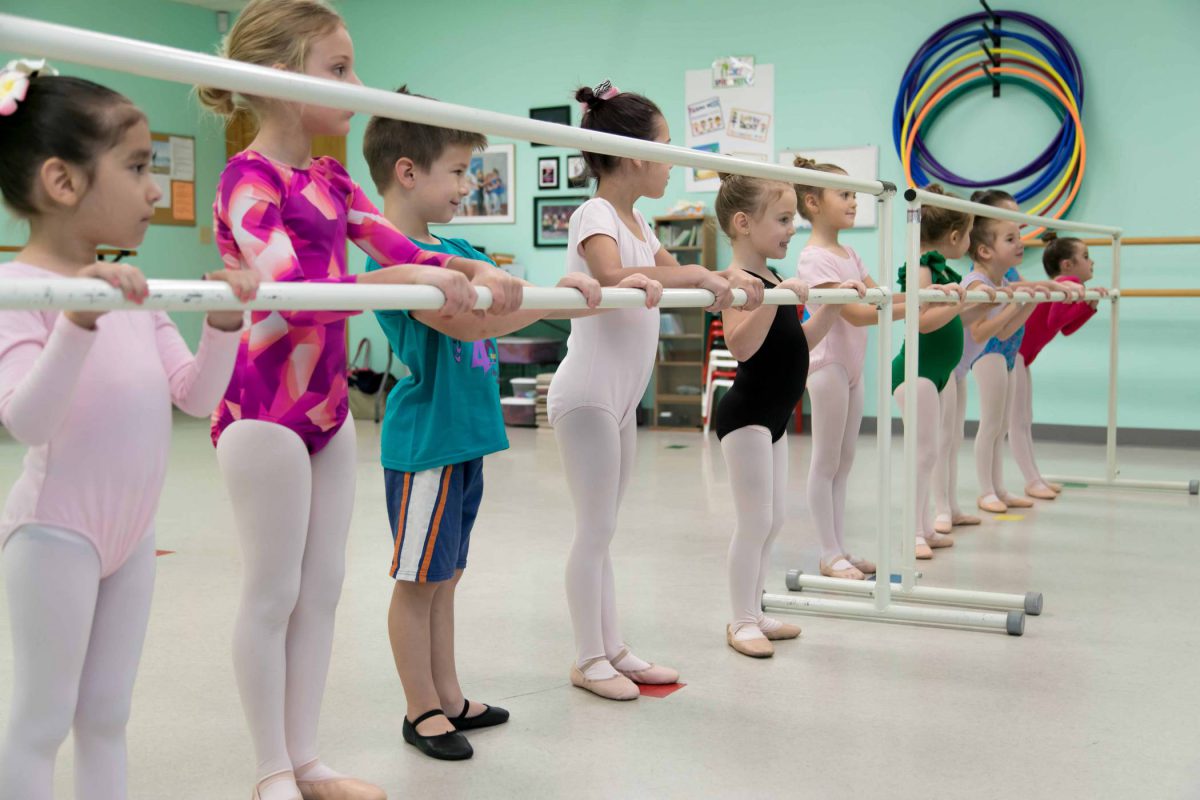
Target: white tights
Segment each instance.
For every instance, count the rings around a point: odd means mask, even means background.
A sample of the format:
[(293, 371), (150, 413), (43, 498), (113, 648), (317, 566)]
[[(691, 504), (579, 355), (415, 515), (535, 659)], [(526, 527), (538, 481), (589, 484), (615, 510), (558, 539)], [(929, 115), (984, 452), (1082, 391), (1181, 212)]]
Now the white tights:
[(934, 488), (933, 492), (937, 517), (948, 522), (963, 515), (957, 500), (958, 453), (964, 439), (965, 412), (967, 401), (967, 381), (952, 374), (940, 395), (940, 427), (937, 458), (933, 478)]
[[(941, 407), (939, 395), (934, 384), (929, 379), (919, 378), (916, 383), (917, 421), (917, 458), (915, 515), (913, 532), (916, 537), (929, 538), (934, 534), (933, 520), (930, 510), (930, 486), (939, 452), (939, 434)], [(900, 384), (895, 391), (895, 397), (903, 413), (905, 408), (908, 384)]]
[(1018, 354), (1012, 376), (1014, 397), (1009, 417), (1009, 440), (1013, 455), (1023, 475), (1027, 487), (1046, 483), (1037, 466), (1033, 449), (1032, 426), (1032, 389), (1030, 372), (1022, 356)]
[(852, 380), (841, 364), (831, 364), (809, 375), (807, 384), (812, 410), (812, 454), (807, 490), (808, 503), (820, 541), (823, 561), (849, 553), (844, 540), (844, 516), (848, 478), (853, 463), (863, 410), (863, 385), (860, 374)]
[(233, 648), (235, 672), (244, 710), (255, 747), (259, 779), (311, 763), (318, 757), (317, 734), (320, 709), (332, 650), (335, 614), (344, 576), (345, 551), (356, 486), (356, 440), (353, 420), (349, 417), (338, 432), (317, 454), (311, 456), (298, 435), (279, 424), (244, 419), (231, 424), (218, 439), (217, 456), (231, 499), (244, 561), (241, 600), (235, 627)]
[[(755, 425), (734, 430), (721, 439), (721, 447), (727, 466), (737, 518), (737, 525), (729, 548), (728, 564), (733, 630), (736, 635), (743, 628), (757, 629), (764, 621), (761, 605), (772, 545), (783, 525), (788, 481), (788, 459), (786, 435), (772, 444), (770, 432), (764, 427)], [(760, 630), (754, 630), (753, 636), (761, 636)]]
[[(568, 411), (555, 425), (556, 439), (575, 509), (575, 534), (566, 569), (566, 588), (579, 665), (598, 656), (613, 660), (625, 646), (619, 630), (616, 608), (614, 578), (609, 546), (615, 533), (619, 506), (631, 475), (636, 453), (636, 426), (632, 419), (622, 428), (607, 410), (587, 406)], [(617, 674), (601, 660), (587, 671), (590, 679), (603, 679)], [(637, 660), (627, 656), (621, 667), (627, 669), (643, 668)]]
[(1004, 436), (1008, 425), (1009, 409), (1013, 399), (1013, 382), (1003, 354), (990, 353), (977, 360), (972, 367), (980, 393), (980, 420), (974, 448), (977, 474), (982, 499), (992, 496), (1002, 500), (1008, 493), (1003, 484), (1003, 466)]
[(126, 730), (135, 678), (148, 620), (155, 574), (154, 535), (147, 535), (117, 572), (102, 579), (99, 556), (91, 543), (76, 533), (56, 528), (27, 525), (14, 532), (3, 552), (3, 564), (13, 639), (13, 700), (0, 759), (0, 795), (23, 800), (52, 800), (55, 755), (70, 731), (74, 732), (76, 797), (91, 800), (123, 800), (126, 796)]

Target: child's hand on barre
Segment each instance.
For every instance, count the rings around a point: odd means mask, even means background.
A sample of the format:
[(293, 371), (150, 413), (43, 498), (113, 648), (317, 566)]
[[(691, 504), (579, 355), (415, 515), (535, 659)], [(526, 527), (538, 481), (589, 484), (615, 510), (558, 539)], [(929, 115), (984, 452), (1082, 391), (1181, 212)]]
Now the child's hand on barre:
[[(796, 278), (788, 278), (781, 282), (776, 288), (783, 289), (793, 292), (797, 297), (800, 304), (804, 304), (808, 302), (810, 287), (808, 283)], [(837, 288), (848, 288), (850, 287), (840, 286)]]
[(642, 290), (646, 295), (646, 308), (655, 308), (661, 300), (663, 289), (662, 284), (640, 273), (633, 273), (616, 284), (616, 288), (630, 288)]
[(597, 280), (592, 277), (581, 272), (575, 272), (565, 275), (557, 284), (557, 288), (568, 288), (577, 290), (583, 295), (588, 308), (593, 309), (598, 307), (602, 298), (601, 287)]
[[(205, 280), (226, 282), (239, 301), (244, 303), (255, 299), (261, 280), (261, 274), (255, 270), (231, 270), (225, 269), (204, 274)], [(240, 330), (244, 322), (244, 311), (213, 311), (206, 314), (207, 323), (218, 330), (229, 331)]]

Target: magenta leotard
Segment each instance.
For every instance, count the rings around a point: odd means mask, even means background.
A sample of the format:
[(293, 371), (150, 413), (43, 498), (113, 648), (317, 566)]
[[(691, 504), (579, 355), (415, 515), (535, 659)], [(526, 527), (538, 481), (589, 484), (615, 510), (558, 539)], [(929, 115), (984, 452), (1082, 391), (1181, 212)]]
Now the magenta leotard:
[[(355, 282), (357, 277), (347, 273), (346, 248), (348, 238), (382, 265), (417, 264), (445, 266), (453, 256), (421, 250), (383, 218), (337, 160), (326, 157), (316, 158), (304, 170), (276, 162), (249, 149), (231, 158), (220, 179), (214, 211), (218, 246), (226, 269), (256, 269), (266, 281)], [(248, 331), (242, 337), (235, 369), (226, 394), (213, 415), (212, 434), (214, 445), (225, 427), (242, 418), (281, 423), (300, 436), (311, 454), (320, 450), (340, 428), (348, 413), (345, 319), (359, 312), (333, 311), (253, 311)]]

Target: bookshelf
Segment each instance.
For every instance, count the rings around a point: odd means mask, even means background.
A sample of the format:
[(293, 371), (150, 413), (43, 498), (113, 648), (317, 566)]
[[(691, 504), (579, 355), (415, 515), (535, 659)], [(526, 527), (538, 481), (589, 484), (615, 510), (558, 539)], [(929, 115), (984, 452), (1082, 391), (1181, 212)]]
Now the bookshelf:
[[(672, 309), (662, 311), (662, 323), (655, 369), (654, 415), (652, 424), (656, 427), (701, 429), (702, 424), (700, 413), (703, 378), (703, 363), (707, 317), (703, 309)], [(716, 269), (717, 226), (714, 216), (675, 216), (654, 217), (655, 233), (664, 248), (673, 255), (680, 264), (699, 264), (709, 269)]]

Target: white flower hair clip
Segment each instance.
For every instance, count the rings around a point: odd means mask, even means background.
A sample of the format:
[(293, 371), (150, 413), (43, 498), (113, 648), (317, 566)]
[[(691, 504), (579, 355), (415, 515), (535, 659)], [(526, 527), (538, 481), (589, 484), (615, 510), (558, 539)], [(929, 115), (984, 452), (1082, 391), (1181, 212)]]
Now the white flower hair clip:
[(17, 59), (9, 62), (0, 73), (0, 116), (9, 116), (15, 112), (19, 103), (24, 101), (30, 81), (39, 75), (58, 75), (57, 70), (48, 66), (45, 60)]

